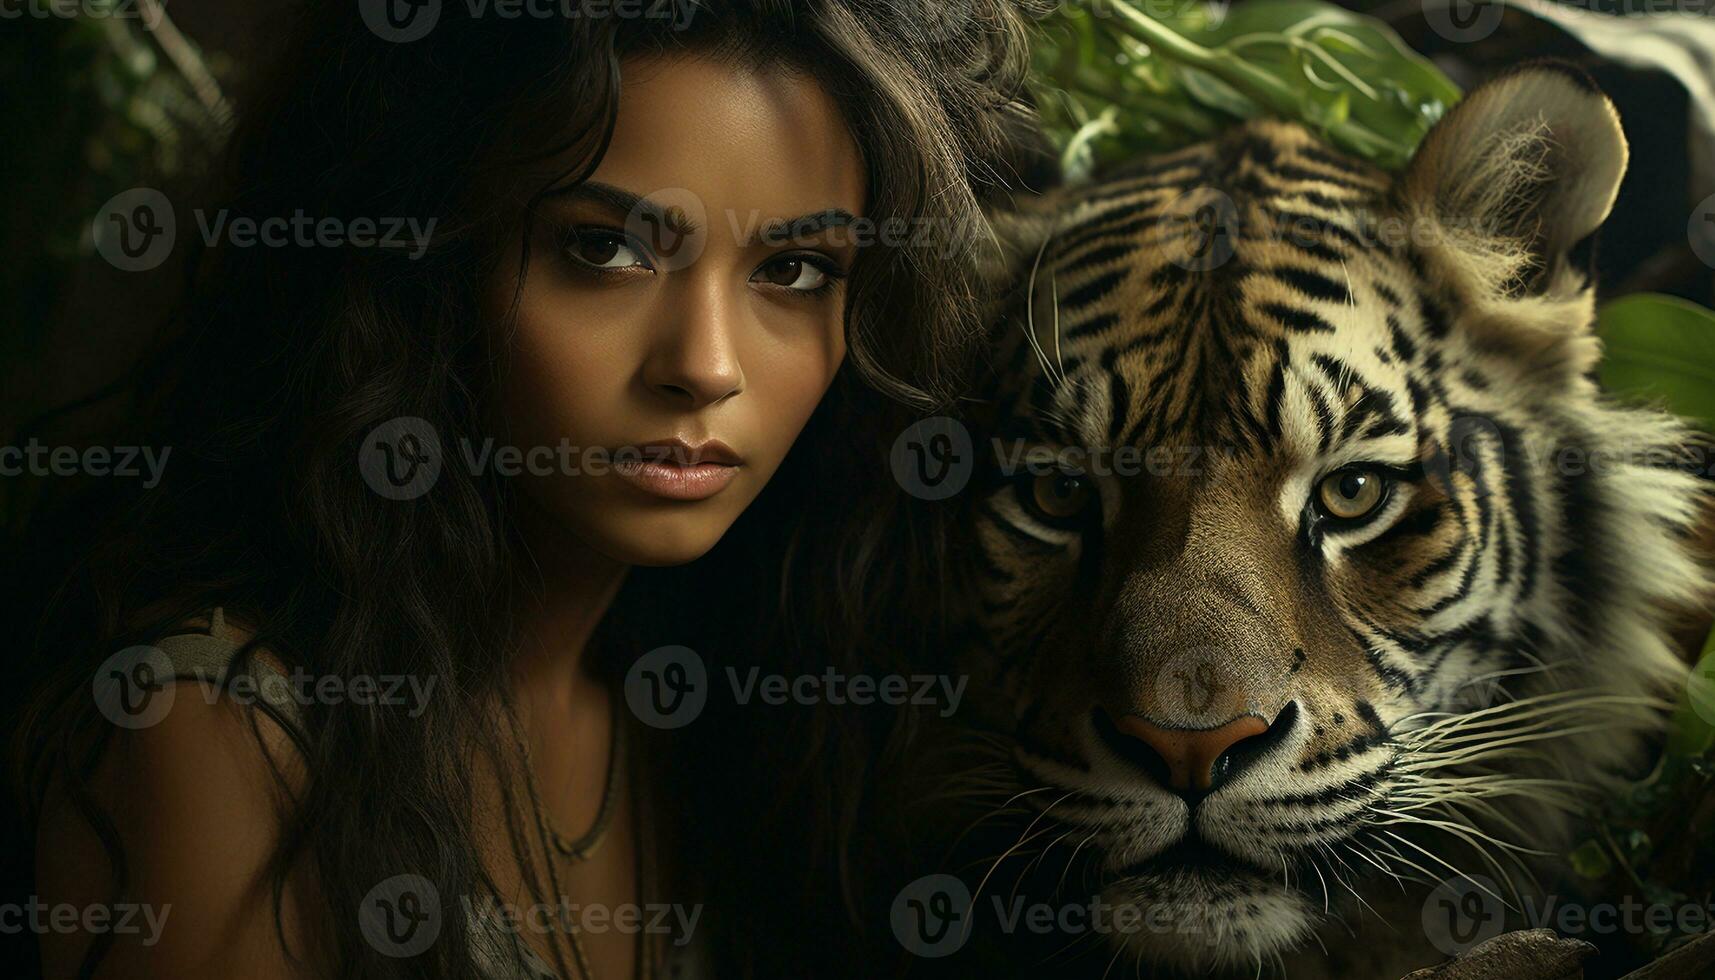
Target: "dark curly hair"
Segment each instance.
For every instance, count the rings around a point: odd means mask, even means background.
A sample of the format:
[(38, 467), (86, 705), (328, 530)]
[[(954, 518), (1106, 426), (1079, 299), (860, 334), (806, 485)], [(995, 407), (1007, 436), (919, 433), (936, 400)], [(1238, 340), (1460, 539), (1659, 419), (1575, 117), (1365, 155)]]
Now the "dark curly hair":
[[(487, 347), (477, 299), (504, 251), (527, 241), (536, 202), (593, 171), (613, 130), (624, 58), (683, 50), (808, 73), (842, 107), (869, 176), (870, 219), (900, 218), (934, 232), (934, 249), (879, 244), (863, 249), (848, 286), (848, 360), (776, 478), (713, 553), (683, 568), (635, 571), (600, 630), (601, 648), (627, 658), (658, 639), (696, 646), (711, 663), (794, 673), (867, 670), (936, 633), (937, 610), (893, 605), (938, 594), (933, 563), (889, 561), (935, 540), (934, 519), (888, 486), (886, 448), (913, 413), (949, 402), (978, 332), (967, 259), (980, 240), (980, 199), (1044, 164), (1022, 91), (1027, 15), (1015, 2), (963, 0), (952, 18), (912, 0), (681, 0), (678, 18), (474, 16), (465, 4), (444, 4), (435, 30), (408, 45), (378, 38), (350, 0), (316, 0), (242, 110), (218, 186), (232, 217), (410, 215), (437, 218), (434, 244), (416, 261), (390, 249), (206, 247), (193, 261), (182, 317), (124, 393), (139, 437), (174, 449), (164, 482), (153, 490), (56, 497), (17, 542), (13, 598), (39, 615), (20, 645), (20, 664), (39, 673), (14, 745), (21, 798), (39, 810), (51, 786), (61, 788), (102, 836), (121, 897), (129, 886), (120, 838), (87, 784), (115, 731), (91, 709), (92, 669), (113, 650), (151, 641), (217, 604), (256, 629), (241, 657), (261, 650), (316, 675), (404, 674), (439, 678), (438, 694), (419, 716), (354, 704), (308, 706), (302, 748), (308, 774), (271, 864), (278, 925), (287, 869), (309, 860), (326, 906), (330, 952), (346, 976), (475, 976), (465, 931), (447, 929), (432, 950), (407, 961), (382, 956), (361, 939), (356, 908), (372, 885), (407, 869), (433, 878), (453, 915), (454, 896), (493, 894), (472, 836), (468, 759), (482, 753), (506, 773), (518, 760), (517, 728), (477, 706), (506, 699), (513, 593), (529, 560), (505, 480), (447, 469), (431, 492), (409, 503), (381, 499), (355, 466), (360, 438), (387, 419), (421, 417), (450, 439), (475, 435), (501, 377)], [(827, 975), (867, 971), (861, 930), (828, 930), (860, 906), (865, 776), (894, 724), (885, 714), (823, 708), (761, 713), (712, 703), (697, 738), (675, 746), (672, 804), (708, 895), (715, 957), (723, 975)], [(514, 849), (532, 828), (512, 805)], [(97, 940), (83, 963), (91, 974), (108, 947)]]

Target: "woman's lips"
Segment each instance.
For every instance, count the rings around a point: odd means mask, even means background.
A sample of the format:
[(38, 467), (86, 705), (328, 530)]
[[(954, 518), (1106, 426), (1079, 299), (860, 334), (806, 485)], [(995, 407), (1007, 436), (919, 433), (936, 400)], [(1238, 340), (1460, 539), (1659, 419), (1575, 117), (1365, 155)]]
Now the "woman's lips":
[(640, 446), (642, 459), (619, 459), (614, 466), (614, 472), (628, 482), (646, 492), (666, 499), (692, 501), (707, 499), (724, 489), (736, 476), (742, 461), (728, 446), (713, 440), (694, 446), (681, 439)]

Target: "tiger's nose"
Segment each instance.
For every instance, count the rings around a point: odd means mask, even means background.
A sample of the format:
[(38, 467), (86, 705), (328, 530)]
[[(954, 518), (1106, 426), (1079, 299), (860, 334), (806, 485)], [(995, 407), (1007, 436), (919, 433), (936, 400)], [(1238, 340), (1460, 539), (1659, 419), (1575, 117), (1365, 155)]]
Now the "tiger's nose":
[(1103, 712), (1098, 711), (1098, 729), (1117, 752), (1149, 773), (1166, 788), (1189, 798), (1200, 798), (1245, 769), (1285, 735), (1294, 722), (1296, 705), (1289, 703), (1272, 724), (1253, 714), (1242, 714), (1220, 725), (1202, 729), (1166, 727), (1133, 712), (1110, 721)]

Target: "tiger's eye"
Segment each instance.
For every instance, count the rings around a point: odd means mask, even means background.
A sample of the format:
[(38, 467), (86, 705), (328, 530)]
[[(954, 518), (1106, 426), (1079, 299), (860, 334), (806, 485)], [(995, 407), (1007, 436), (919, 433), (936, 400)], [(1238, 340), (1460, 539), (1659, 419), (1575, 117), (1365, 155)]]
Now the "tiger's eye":
[(1364, 517), (1374, 511), (1383, 499), (1384, 483), (1381, 475), (1371, 470), (1347, 469), (1334, 472), (1322, 480), (1317, 491), (1319, 502), (1323, 510), (1332, 517), (1348, 520)]
[(1042, 475), (1035, 478), (1032, 485), (1032, 499), (1037, 510), (1048, 517), (1063, 520), (1076, 517), (1084, 511), (1092, 499), (1093, 488), (1085, 478), (1069, 474), (1056, 473)]

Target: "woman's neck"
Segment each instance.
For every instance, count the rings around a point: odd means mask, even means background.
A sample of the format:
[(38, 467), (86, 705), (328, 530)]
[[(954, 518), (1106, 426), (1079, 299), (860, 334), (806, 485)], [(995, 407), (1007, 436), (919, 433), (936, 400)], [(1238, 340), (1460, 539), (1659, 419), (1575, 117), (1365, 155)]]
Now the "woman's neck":
[(630, 566), (597, 552), (561, 529), (533, 526), (553, 520), (537, 510), (523, 527), (531, 544), (527, 571), (523, 572), (514, 613), (519, 647), (512, 671), (513, 695), (528, 714), (533, 707), (563, 708), (575, 703), (602, 685), (586, 655), (590, 639), (622, 585)]

